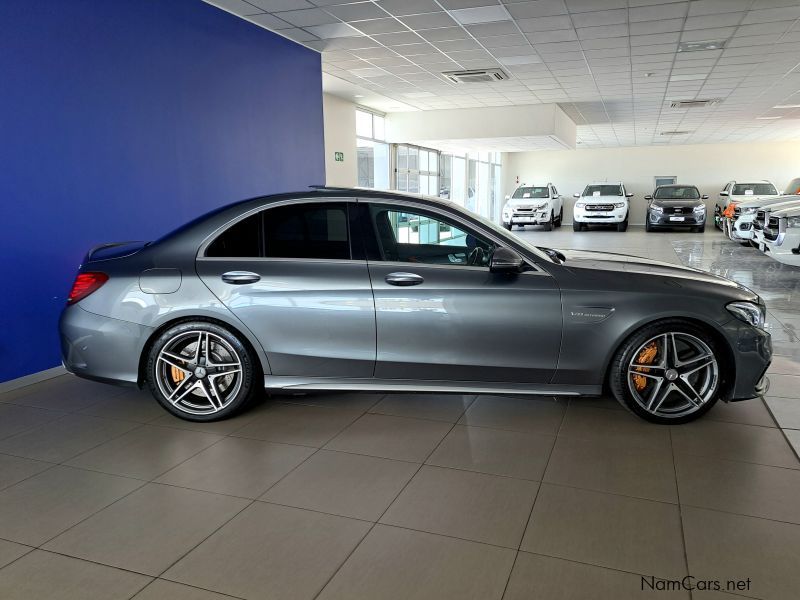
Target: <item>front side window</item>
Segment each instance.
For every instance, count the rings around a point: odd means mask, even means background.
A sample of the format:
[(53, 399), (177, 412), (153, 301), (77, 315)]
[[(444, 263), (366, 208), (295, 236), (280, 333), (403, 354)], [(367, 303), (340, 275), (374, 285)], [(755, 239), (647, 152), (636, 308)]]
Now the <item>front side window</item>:
[(654, 198), (659, 199), (680, 199), (693, 200), (700, 199), (700, 194), (696, 187), (690, 186), (677, 186), (673, 187), (662, 187), (657, 189), (654, 195)]
[(742, 184), (736, 184), (733, 188), (732, 195), (776, 195), (777, 191), (773, 185), (768, 183), (744, 183)]
[(514, 199), (541, 198), (549, 198), (549, 190), (547, 186), (542, 187), (518, 187), (515, 191), (512, 197)]
[(487, 267), (495, 244), (484, 237), (466, 229), (442, 216), (413, 209), (383, 205), (371, 204), (369, 208), (370, 212), (370, 222), (377, 240), (380, 257), (385, 261)]
[(207, 257), (241, 258), (246, 257), (328, 259), (351, 259), (346, 203), (296, 203), (263, 210), (233, 225), (214, 240), (205, 253)]
[(599, 196), (623, 196), (624, 194), (621, 185), (588, 185), (584, 191), (583, 195), (584, 197)]

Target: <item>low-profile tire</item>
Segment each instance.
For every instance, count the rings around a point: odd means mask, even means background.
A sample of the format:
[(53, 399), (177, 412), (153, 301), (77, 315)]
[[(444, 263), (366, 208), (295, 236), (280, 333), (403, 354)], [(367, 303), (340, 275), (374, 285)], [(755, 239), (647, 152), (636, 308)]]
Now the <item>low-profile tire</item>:
[(554, 215), (552, 211), (551, 212), (550, 217), (548, 221), (543, 224), (544, 231), (552, 231), (552, 230), (554, 226)]
[(609, 386), (614, 396), (624, 407), (645, 420), (661, 424), (679, 424), (695, 420), (710, 410), (719, 398), (723, 386), (719, 365), (725, 361), (715, 337), (697, 325), (678, 319), (670, 319), (643, 327), (628, 338), (616, 352), (609, 369)]
[(580, 231), (581, 231), (581, 223), (577, 222), (578, 221), (573, 221), (573, 231), (577, 232)]
[(195, 321), (180, 323), (166, 330), (155, 340), (150, 349), (147, 361), (147, 382), (153, 396), (170, 413), (185, 420), (203, 422), (225, 419), (244, 409), (257, 395), (262, 387), (260, 371), (257, 359), (247, 345), (228, 329), (211, 322)]

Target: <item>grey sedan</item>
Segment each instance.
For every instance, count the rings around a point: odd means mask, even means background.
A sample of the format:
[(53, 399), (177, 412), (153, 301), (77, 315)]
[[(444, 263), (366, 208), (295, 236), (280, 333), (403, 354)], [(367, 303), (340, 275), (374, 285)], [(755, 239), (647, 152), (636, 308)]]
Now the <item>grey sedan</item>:
[(754, 292), (731, 281), (696, 270), (625, 255), (535, 248), (499, 227), (447, 201), (363, 190), (320, 189), (251, 199), (209, 213), (154, 242), (108, 244), (90, 251), (82, 264), (60, 322), (63, 361), (68, 371), (91, 379), (149, 387), (157, 401), (174, 415), (197, 422), (221, 419), (240, 411), (263, 390), (358, 390), (594, 396), (610, 391), (623, 405), (644, 419), (660, 423), (681, 423), (700, 417), (716, 402), (750, 399), (766, 391), (765, 372), (771, 360), (771, 337), (763, 329), (766, 305)]

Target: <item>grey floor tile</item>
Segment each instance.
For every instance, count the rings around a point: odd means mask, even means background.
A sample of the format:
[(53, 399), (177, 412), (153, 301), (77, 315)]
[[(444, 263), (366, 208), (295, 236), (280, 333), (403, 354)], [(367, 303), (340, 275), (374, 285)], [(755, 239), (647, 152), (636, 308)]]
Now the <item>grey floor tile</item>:
[(797, 591), (800, 587), (800, 525), (789, 524), (751, 517), (728, 514), (699, 508), (684, 507), (682, 512), (684, 533), (690, 572), (698, 577), (723, 581), (752, 579), (752, 588), (748, 595), (766, 600), (785, 600), (797, 597)]
[(475, 395), (443, 394), (423, 394), (388, 394), (369, 411), (373, 413), (438, 420), (454, 423), (463, 415), (465, 411), (475, 399)]
[(584, 397), (570, 398), (568, 404), (570, 406), (599, 408), (616, 410), (621, 411), (627, 410), (613, 397), (604, 396), (602, 397)]
[(544, 483), (540, 490), (521, 546), (522, 550), (641, 574), (667, 578), (680, 578), (687, 574), (681, 532), (680, 510), (676, 505), (552, 485)]
[(0, 454), (0, 490), (19, 482), (27, 478), (51, 467), (51, 463), (42, 462), (24, 458)]
[(690, 600), (689, 592), (672, 591), (668, 592), (654, 590), (646, 585), (643, 590), (641, 576), (601, 567), (545, 556), (536, 555), (521, 551), (517, 557), (503, 600), (576, 600), (580, 599), (603, 600), (638, 600), (642, 598), (662, 598), (666, 593), (670, 599), (681, 600)]
[(756, 399), (734, 402), (717, 402), (714, 407), (702, 418), (713, 420), (769, 427), (777, 427), (775, 421), (765, 405), (763, 400), (756, 398)]
[(366, 414), (345, 429), (324, 447), (329, 449), (414, 462), (423, 462), (453, 426), (449, 423), (384, 415)]
[(381, 519), (381, 523), (394, 525), (517, 549), (524, 531), (526, 522), (538, 488), (538, 483), (529, 481), (429, 466), (424, 466), (405, 488)]
[(790, 469), (694, 456), (676, 453), (676, 465), (681, 504), (683, 504), (800, 524), (800, 471)]
[(262, 494), (272, 485), (311, 455), (315, 449), (301, 446), (274, 443), (245, 438), (227, 437), (174, 468), (156, 480), (159, 482), (206, 491), (255, 499)]
[(60, 533), (139, 487), (141, 482), (130, 479), (61, 466), (56, 466), (6, 489), (0, 492), (0, 537), (32, 545), (39, 545)]
[(567, 402), (550, 399), (540, 399), (529, 397), (479, 396), (458, 423), (462, 424), (535, 433), (556, 435), (566, 410)]
[(541, 480), (555, 440), (554, 436), (478, 427), (456, 425), (441, 443), (426, 462), (432, 465), (533, 480)]
[(768, 372), (768, 376), (772, 376), (773, 374), (796, 375), (800, 372), (800, 361), (797, 360), (790, 357), (782, 356), (774, 356)]
[(616, 441), (590, 441), (573, 438), (559, 437), (552, 452), (543, 480), (552, 483), (648, 499), (677, 503), (677, 490), (671, 453), (658, 450), (645, 449), (637, 446), (625, 447)]
[(151, 579), (145, 576), (52, 553), (37, 550), (28, 554), (0, 571), (0, 597), (6, 600), (126, 600), (149, 583)]
[(35, 428), (0, 441), (0, 452), (33, 459), (52, 462), (62, 462), (131, 430), (139, 426), (135, 423), (80, 415), (70, 414)]
[(223, 527), (164, 574), (164, 578), (248, 599), (279, 600), (311, 600), (332, 576), (368, 531), (370, 525), (364, 522), (305, 510), (256, 502)]
[(513, 550), (387, 526), (376, 525), (318, 597), (319, 600), (379, 599), (384, 600), (439, 600), (448, 599), (471, 600), (500, 600), (515, 554)]
[(348, 453), (320, 450), (262, 496), (261, 500), (366, 520), (376, 521), (391, 503), (419, 468), (417, 464)]
[(273, 395), (272, 398), (275, 402), (296, 404), (334, 408), (358, 411), (363, 412), (374, 406), (385, 395), (381, 393), (353, 392), (310, 392), (310, 393), (286, 395)]
[(800, 429), (800, 399), (776, 397), (767, 396), (765, 400), (768, 407), (778, 425), (784, 429)]
[[(4, 540), (0, 540), (0, 569), (5, 566), (21, 557), (34, 549), (33, 547), (28, 546)], [(0, 574), (0, 578), (2, 578), (2, 574)]]
[(583, 407), (576, 402), (569, 406), (559, 432), (559, 436), (572, 437), (586, 440), (617, 441), (630, 448), (639, 447), (665, 451), (670, 451), (670, 434), (668, 428), (647, 422), (626, 411), (611, 411), (599, 408)]
[(673, 446), (676, 452), (725, 459), (798, 469), (800, 468), (800, 463), (780, 430), (774, 428), (770, 428), (700, 419), (694, 422), (672, 427)]
[(317, 447), (321, 447), (343, 429), (360, 416), (362, 412), (335, 408), (277, 403), (272, 403), (260, 411), (258, 417), (234, 433), (236, 436), (247, 437), (271, 441)]
[(770, 382), (769, 395), (774, 397), (793, 398), (800, 399), (800, 374), (789, 375), (777, 374), (772, 374), (769, 376)]
[(148, 484), (65, 532), (45, 545), (45, 549), (104, 564), (156, 576), (162, 572), (245, 507), (249, 501), (232, 497), (156, 484)]
[(138, 428), (97, 447), (70, 460), (69, 464), (94, 470), (148, 480), (157, 477), (221, 439), (216, 435), (151, 425), (143, 425)]
[(18, 404), (41, 408), (70, 412), (79, 410), (87, 407), (101, 399), (113, 397), (124, 392), (127, 388), (80, 379), (72, 375), (65, 375), (16, 390), (8, 395), (6, 400)]
[(161, 409), (159, 417), (150, 422), (151, 424), (175, 428), (214, 434), (219, 435), (229, 435), (241, 429), (246, 425), (257, 419), (262, 409), (258, 406), (253, 406), (241, 413), (229, 418), (217, 421), (205, 422), (195, 422), (182, 419), (175, 416)]
[(78, 411), (79, 414), (144, 423), (151, 422), (165, 414), (165, 410), (160, 406), (147, 389), (141, 390), (134, 388), (128, 389), (118, 395), (110, 397), (105, 397), (90, 405)]
[(784, 433), (798, 458), (800, 460), (800, 430), (784, 430)]
[(160, 579), (156, 579), (134, 597), (132, 600), (225, 600), (233, 597), (224, 595), (194, 587)]
[(63, 412), (37, 408), (13, 404), (0, 404), (0, 440), (43, 425), (64, 416)]

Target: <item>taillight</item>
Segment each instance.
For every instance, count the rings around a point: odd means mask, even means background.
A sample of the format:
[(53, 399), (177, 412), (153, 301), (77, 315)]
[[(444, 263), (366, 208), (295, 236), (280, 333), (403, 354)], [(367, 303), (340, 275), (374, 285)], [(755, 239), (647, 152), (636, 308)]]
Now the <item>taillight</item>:
[(72, 305), (86, 297), (101, 287), (109, 278), (105, 273), (99, 272), (85, 272), (77, 275), (67, 300), (67, 305)]

